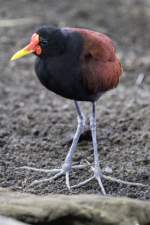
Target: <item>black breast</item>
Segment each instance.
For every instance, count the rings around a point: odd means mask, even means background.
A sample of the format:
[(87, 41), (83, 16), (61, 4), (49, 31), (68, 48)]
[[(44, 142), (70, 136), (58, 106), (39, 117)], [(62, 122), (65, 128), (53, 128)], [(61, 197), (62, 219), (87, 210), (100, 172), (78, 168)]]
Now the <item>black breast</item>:
[(82, 78), (81, 71), (80, 57), (83, 49), (83, 40), (79, 33), (75, 32), (67, 31), (64, 30), (66, 38), (67, 43), (66, 46), (65, 51), (61, 54), (50, 57), (38, 57), (36, 61), (35, 68), (36, 73), (39, 79), (44, 86), (48, 89), (56, 93), (57, 94), (70, 99), (82, 101), (90, 101), (91, 99), (89, 95), (88, 97), (87, 91), (83, 84)]

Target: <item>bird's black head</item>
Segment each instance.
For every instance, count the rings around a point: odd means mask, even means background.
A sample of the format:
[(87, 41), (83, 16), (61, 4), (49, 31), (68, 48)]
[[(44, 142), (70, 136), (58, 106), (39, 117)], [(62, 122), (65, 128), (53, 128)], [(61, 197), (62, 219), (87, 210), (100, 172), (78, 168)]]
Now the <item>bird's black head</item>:
[(39, 45), (41, 48), (41, 54), (38, 56), (45, 57), (56, 56), (62, 54), (64, 52), (66, 44), (66, 41), (67, 39), (63, 32), (62, 33), (61, 29), (48, 26), (44, 26), (40, 28), (35, 33), (39, 35)]
[(48, 26), (44, 26), (40, 28), (32, 35), (32, 36), (30, 41), (28, 45), (22, 49), (12, 56), (11, 60), (15, 60), (20, 58), (31, 53), (33, 53), (38, 56), (41, 57), (52, 57), (60, 55), (65, 51), (65, 49), (67, 41), (67, 37), (63, 31), (61, 29)]

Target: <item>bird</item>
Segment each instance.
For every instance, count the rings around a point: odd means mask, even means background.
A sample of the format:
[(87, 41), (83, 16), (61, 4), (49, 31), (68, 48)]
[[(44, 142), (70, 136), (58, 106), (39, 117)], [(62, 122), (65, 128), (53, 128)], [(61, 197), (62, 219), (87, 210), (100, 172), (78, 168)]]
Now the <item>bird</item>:
[[(49, 90), (63, 97), (74, 101), (77, 114), (77, 128), (71, 146), (63, 163), (60, 169), (47, 170), (55, 174), (51, 178), (34, 181), (34, 185), (41, 182), (50, 181), (57, 179), (64, 174), (67, 188), (71, 191), (71, 187), (78, 187), (85, 184), (93, 179), (96, 179), (100, 187), (102, 194), (105, 195), (106, 191), (102, 182), (102, 178), (106, 178), (101, 169), (96, 134), (96, 101), (100, 98), (108, 91), (116, 87), (119, 83), (120, 77), (122, 73), (122, 66), (116, 52), (116, 48), (114, 43), (110, 37), (103, 33), (83, 28), (62, 27), (62, 28), (45, 25), (45, 26), (40, 27), (35, 31), (31, 37), (29, 44), (17, 52), (11, 57), (11, 61), (15, 60), (32, 53), (36, 56), (35, 67), (35, 72), (40, 82)], [(70, 186), (69, 174), (75, 166), (72, 165), (73, 161), (73, 156), (77, 148), (77, 146), (80, 136), (84, 129), (85, 125), (85, 118), (80, 105), (82, 101), (89, 102), (91, 105), (92, 112), (90, 118), (90, 124), (94, 155), (94, 163), (92, 167), (93, 176), (77, 185)]]

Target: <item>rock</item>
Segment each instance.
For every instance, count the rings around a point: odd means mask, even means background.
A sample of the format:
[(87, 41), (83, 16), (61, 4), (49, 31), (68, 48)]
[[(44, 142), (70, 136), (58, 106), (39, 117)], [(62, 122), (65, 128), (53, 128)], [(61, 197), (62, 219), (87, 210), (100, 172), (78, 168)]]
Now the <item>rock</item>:
[(11, 191), (7, 189), (0, 188), (0, 214), (4, 216), (11, 217), (24, 222), (36, 225), (68, 225), (110, 225), (146, 225), (150, 224), (150, 202), (143, 201), (126, 198), (103, 197), (99, 195), (72, 195), (68, 196), (64, 195), (54, 195), (50, 194), (46, 196), (38, 196), (31, 194), (22, 193), (16, 192)]
[(0, 225), (28, 225), (30, 224), (23, 223), (14, 219), (13, 219), (9, 217), (0, 216)]

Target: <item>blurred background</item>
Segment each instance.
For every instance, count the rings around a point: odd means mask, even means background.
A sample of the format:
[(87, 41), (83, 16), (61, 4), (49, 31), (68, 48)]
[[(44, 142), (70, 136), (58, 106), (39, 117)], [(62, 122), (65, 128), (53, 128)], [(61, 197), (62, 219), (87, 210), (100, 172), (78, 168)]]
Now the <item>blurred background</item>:
[[(104, 96), (97, 104), (97, 131), (102, 168), (105, 173), (109, 172), (113, 176), (126, 180), (139, 182), (148, 184), (150, 180), (148, 169), (150, 165), (150, 67), (149, 37), (150, 33), (150, 0), (88, 0), (84, 1), (80, 0), (39, 0), (35, 1), (27, 0), (19, 0), (7, 1), (0, 0), (0, 112), (0, 168), (1, 170), (0, 185), (4, 187), (11, 187), (16, 190), (20, 190), (38, 193), (67, 193), (64, 185), (63, 178), (51, 184), (45, 184), (41, 187), (26, 188), (32, 180), (40, 178), (44, 175), (15, 169), (17, 167), (26, 165), (41, 168), (48, 168), (60, 166), (61, 162), (64, 158), (68, 149), (76, 121), (73, 102), (59, 97), (45, 89), (39, 82), (34, 73), (34, 56), (26, 57), (10, 64), (9, 60), (13, 53), (25, 45), (38, 27), (44, 24), (61, 26), (83, 27), (106, 33), (116, 42), (117, 53), (123, 65), (124, 72), (118, 87)], [(105, 182), (107, 193), (128, 196), (135, 198), (150, 199), (150, 190), (147, 188), (136, 188)], [(76, 162), (84, 162), (84, 158), (91, 162), (93, 159), (93, 153), (90, 141), (90, 137), (85, 135), (85, 137), (79, 145), (79, 150), (74, 158)], [(77, 190), (76, 193), (95, 193), (99, 192), (97, 183), (95, 182)], [(72, 182), (76, 183), (84, 179), (89, 175), (88, 171), (76, 172), (76, 179), (72, 178)], [(83, 104), (85, 112), (88, 115), (90, 108), (89, 104)]]

